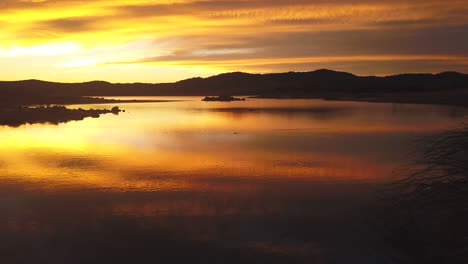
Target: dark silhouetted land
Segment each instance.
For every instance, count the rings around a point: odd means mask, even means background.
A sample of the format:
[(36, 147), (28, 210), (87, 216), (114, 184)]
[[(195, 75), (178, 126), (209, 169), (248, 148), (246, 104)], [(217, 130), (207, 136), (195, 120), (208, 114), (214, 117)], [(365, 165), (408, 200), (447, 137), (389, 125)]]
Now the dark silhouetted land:
[(82, 120), (87, 117), (99, 118), (101, 114), (114, 113), (112, 114), (117, 114), (122, 111), (116, 106), (109, 110), (107, 109), (92, 109), (86, 110), (81, 108), (77, 109), (69, 109), (64, 106), (41, 106), (37, 107), (6, 107), (0, 108), (0, 125), (17, 126), (28, 123), (30, 124), (41, 123), (49, 123), (56, 124), (63, 123), (74, 120)]
[(122, 111), (116, 106), (111, 109), (70, 109), (62, 105), (87, 104), (107, 104), (149, 102), (166, 102), (161, 100), (125, 100), (109, 99), (81, 96), (60, 96), (44, 94), (35, 94), (28, 96), (19, 91), (18, 94), (13, 93), (8, 93), (0, 95), (0, 125), (19, 126), (23, 124), (46, 123), (57, 124), (77, 120), (82, 120), (87, 117), (97, 118), (103, 114), (112, 113), (117, 114)]
[(245, 101), (245, 98), (238, 98), (231, 96), (222, 96), (212, 97), (207, 96), (201, 100), (204, 101), (219, 101), (223, 102), (238, 101)]
[(332, 100), (348, 100), (384, 102), (420, 103), (463, 105), (468, 105), (466, 98), (468, 94), (468, 75), (455, 72), (447, 72), (436, 74), (405, 74), (382, 77), (370, 76), (358, 76), (348, 73), (329, 70), (319, 70), (308, 72), (296, 72), (265, 74), (251, 74), (239, 72), (222, 74), (206, 78), (194, 78), (172, 83), (161, 83), (157, 84), (143, 83), (112, 84), (107, 82), (97, 81), (82, 83), (57, 83), (34, 80), (6, 82), (0, 82), (0, 93), (6, 96), (24, 96), (28, 97), (39, 96), (56, 97), (89, 96), (170, 96), (195, 95), (199, 96), (214, 95), (247, 95), (268, 98), (322, 98)]
[[(258, 98), (312, 98), (332, 100), (409, 103), (443, 104), (452, 105), (468, 106), (468, 75), (455, 72), (447, 72), (436, 74), (405, 74), (383, 77), (368, 76), (364, 77), (348, 73), (329, 70), (319, 70), (310, 72), (296, 72), (265, 74), (251, 74), (239, 72), (227, 73), (205, 78), (194, 78), (172, 83), (162, 83), (158, 84), (140, 83), (114, 84), (101, 81), (97, 81), (82, 83), (58, 83), (35, 80), (0, 82), (0, 125), (18, 125), (26, 123), (48, 122), (53, 123), (65, 122), (71, 120), (79, 120), (89, 116), (93, 117), (112, 111), (107, 109), (99, 110), (74, 110), (66, 108), (51, 108), (23, 107), (30, 106), (64, 105), (79, 104), (106, 104), (136, 102), (156, 102), (152, 100), (124, 100), (106, 99), (96, 96), (149, 96), (214, 95), (247, 95)], [(207, 97), (203, 101), (234, 101), (243, 99), (230, 96)]]

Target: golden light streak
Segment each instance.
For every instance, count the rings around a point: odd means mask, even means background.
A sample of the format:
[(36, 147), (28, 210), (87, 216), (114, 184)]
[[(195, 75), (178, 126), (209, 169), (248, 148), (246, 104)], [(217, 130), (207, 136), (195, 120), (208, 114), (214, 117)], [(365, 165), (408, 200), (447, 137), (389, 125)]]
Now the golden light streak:
[[(405, 61), (405, 65), (415, 63), (409, 60), (443, 62), (450, 61), (450, 69), (444, 69), (444, 63), (426, 66), (433, 72), (454, 69), (468, 69), (465, 50), (449, 42), (464, 43), (464, 28), (468, 23), (466, 1), (459, 0), (451, 1), (436, 0), (426, 1), (366, 1), (361, 3), (345, 0), (331, 2), (321, 1), (283, 1), (269, 0), (233, 1), (151, 0), (37, 1), (8, 0), (0, 8), (2, 15), (0, 19), (0, 62), (10, 65), (11, 69), (0, 73), (0, 79), (11, 80), (22, 75), (24, 79), (35, 78), (65, 81), (80, 81), (84, 78), (125, 81), (149, 81), (156, 82), (171, 81), (233, 69), (238, 70), (263, 71), (269, 67), (275, 70), (304, 70), (300, 64), (309, 63), (312, 71), (316, 63), (388, 61), (392, 62)], [(116, 67), (102, 67), (120, 62), (136, 62), (169, 55), (175, 58), (145, 63), (134, 63), (134, 70), (124, 77)], [(380, 47), (378, 32), (388, 32), (388, 41), (392, 41), (403, 50), (393, 49), (389, 52)], [(364, 40), (358, 43), (349, 42), (350, 35), (345, 32), (360, 31)], [(328, 44), (334, 45), (336, 51), (345, 50), (342, 55), (329, 54)], [(454, 31), (441, 40), (443, 27)], [(293, 33), (304, 38), (295, 38), (293, 43), (286, 42)], [(424, 40), (432, 35), (439, 41), (432, 43)], [(133, 46), (129, 44), (147, 41), (145, 46)], [(90, 69), (101, 68), (95, 75), (90, 74)], [(13, 61), (7, 58), (14, 55), (19, 58)], [(167, 74), (176, 67), (178, 73)], [(409, 41), (409, 45), (399, 45), (403, 41)], [(164, 67), (160, 71), (149, 66)], [(407, 34), (415, 38), (408, 40)], [(19, 67), (28, 64), (29, 68)], [(44, 56), (39, 60), (36, 55)]]
[[(256, 66), (262, 66), (272, 64), (292, 65), (301, 63), (346, 62), (379, 61), (451, 61), (454, 63), (468, 65), (468, 57), (458, 56), (436, 55), (376, 55), (370, 56), (366, 55), (364, 56), (335, 56), (319, 57), (273, 58), (263, 58), (243, 60), (230, 60), (226, 59), (210, 60), (166, 60), (156, 61), (157, 57), (154, 62), (142, 62), (128, 63), (128, 65), (162, 65), (166, 66), (187, 65), (185, 66), (196, 65), (210, 69), (221, 71), (234, 71), (244, 69), (256, 70)], [(99, 66), (105, 66), (108, 64), (103, 64)]]

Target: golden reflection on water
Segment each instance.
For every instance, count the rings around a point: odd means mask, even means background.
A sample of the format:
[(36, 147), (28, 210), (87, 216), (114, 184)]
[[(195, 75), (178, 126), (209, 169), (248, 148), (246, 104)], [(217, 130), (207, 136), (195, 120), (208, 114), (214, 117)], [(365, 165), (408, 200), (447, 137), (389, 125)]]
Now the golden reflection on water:
[[(359, 180), (377, 181), (387, 179), (398, 163), (393, 156), (406, 152), (404, 136), (438, 131), (454, 125), (464, 116), (463, 110), (456, 110), (435, 106), (418, 106), (396, 107), (390, 104), (378, 104), (343, 102), (330, 102), (315, 100), (250, 100), (245, 102), (211, 103), (200, 102), (198, 98), (181, 98), (187, 101), (157, 103), (125, 104), (120, 106), (128, 111), (118, 116), (106, 115), (98, 119), (89, 118), (60, 125), (25, 125), (18, 128), (2, 127), (0, 133), (4, 139), (0, 144), (1, 173), (4, 180), (27, 183), (32, 188), (43, 188), (50, 190), (65, 188), (99, 188), (117, 191), (142, 190), (204, 190), (241, 191), (241, 187), (213, 179), (264, 179), (286, 178), (318, 181)], [(106, 105), (76, 106), (93, 108), (106, 107)]]
[[(70, 258), (79, 263), (144, 263), (162, 258), (169, 263), (186, 263), (197, 257), (208, 260), (213, 254), (224, 260), (228, 257), (234, 263), (270, 263), (271, 257), (280, 264), (296, 260), (300, 263), (383, 263), (370, 257), (369, 232), (363, 228), (363, 210), (373, 201), (375, 188), (395, 176), (391, 172), (404, 163), (414, 137), (437, 132), (455, 126), (465, 119), (466, 109), (440, 106), (379, 104), (310, 100), (267, 100), (253, 99), (243, 102), (221, 103), (204, 103), (198, 98), (188, 97), (179, 102), (144, 103), (118, 105), (127, 112), (55, 125), (26, 125), (19, 127), (0, 127), (0, 231), (0, 263), (32, 263), (49, 251), (43, 263), (69, 263)], [(101, 108), (115, 105), (78, 105), (72, 107)], [(30, 249), (28, 255), (21, 253), (25, 248)]]

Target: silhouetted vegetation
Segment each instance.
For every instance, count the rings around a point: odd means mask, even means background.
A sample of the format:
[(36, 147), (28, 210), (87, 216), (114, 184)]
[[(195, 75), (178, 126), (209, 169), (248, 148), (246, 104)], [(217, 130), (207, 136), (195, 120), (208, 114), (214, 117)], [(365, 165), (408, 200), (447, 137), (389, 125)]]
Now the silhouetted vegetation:
[(460, 128), (421, 140), (418, 145), (422, 151), (420, 158), (406, 168), (405, 178), (393, 184), (388, 195), (384, 215), (384, 228), (387, 240), (393, 248), (396, 263), (451, 263), (468, 263), (468, 125)]

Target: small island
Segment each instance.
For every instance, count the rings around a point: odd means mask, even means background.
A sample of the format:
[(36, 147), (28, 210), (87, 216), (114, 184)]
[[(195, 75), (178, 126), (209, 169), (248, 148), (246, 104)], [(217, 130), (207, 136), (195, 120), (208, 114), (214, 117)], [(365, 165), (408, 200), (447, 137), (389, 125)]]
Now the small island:
[(207, 96), (201, 101), (219, 101), (223, 102), (240, 101), (245, 101), (245, 98), (238, 98), (231, 96), (223, 96), (211, 97)]

